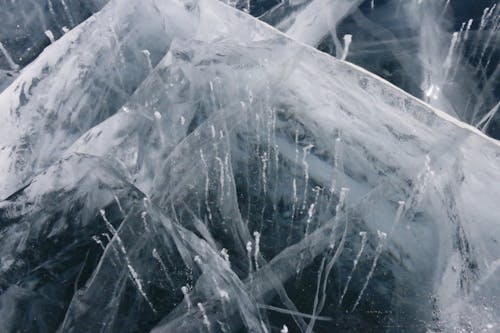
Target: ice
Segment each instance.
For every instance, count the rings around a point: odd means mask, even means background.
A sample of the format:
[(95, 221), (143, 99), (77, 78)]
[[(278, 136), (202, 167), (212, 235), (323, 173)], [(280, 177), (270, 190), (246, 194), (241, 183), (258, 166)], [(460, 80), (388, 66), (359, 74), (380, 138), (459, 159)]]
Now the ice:
[(7, 63), (11, 70), (17, 70), (19, 66), (15, 63), (10, 54), (3, 44), (3, 43), (0, 42), (0, 50)]
[[(355, 37), (349, 53), (349, 60), (381, 76), (410, 93), (425, 100), (432, 105), (476, 127), (478, 121), (498, 103), (498, 42), (498, 33), (500, 12), (495, 1), (451, 1), (390, 0), (379, 3), (372, 1), (318, 1), (299, 2), (285, 1), (259, 15), (261, 19), (269, 23), (298, 40), (343, 59), (345, 51), (340, 39), (342, 35), (351, 34)], [(496, 121), (483, 131), (499, 139)], [(450, 55), (449, 46), (454, 34), (458, 34)]]
[(46, 29), (45, 34), (49, 39), (51, 43), (54, 43), (55, 41), (54, 35), (53, 35), (52, 31), (48, 30), (47, 31)]
[(383, 232), (377, 230), (378, 242), (375, 252), (375, 256), (373, 260), (372, 265), (361, 290), (352, 308), (351, 312), (354, 312), (359, 304), (368, 285), (377, 265), (378, 260), (383, 249), (384, 242), (387, 237), (387, 234)]
[(353, 266), (351, 271), (347, 279), (347, 281), (344, 288), (339, 300), (339, 305), (342, 305), (342, 302), (349, 287), (350, 282), (352, 278), (352, 276), (357, 267), (359, 261), (366, 245), (367, 241), (367, 236), (366, 232), (362, 231), (358, 234), (362, 237), (361, 241), (361, 245), (358, 253), (353, 261)]
[[(73, 0), (48, 0), (44, 1), (26, 0), (21, 1), (3, 0), (0, 3), (1, 8), (0, 17), (2, 20), (2, 28), (0, 31), (0, 40), (11, 55), (12, 59), (18, 65), (23, 67), (34, 59), (49, 43), (48, 37), (45, 32), (50, 31), (54, 39), (59, 39), (64, 33), (63, 28), (73, 28), (78, 24), (102, 8), (107, 2), (107, 0), (90, 0), (83, 3)], [(0, 56), (0, 69), (4, 65), (3, 60)]]
[[(62, 151), (86, 131), (116, 112), (129, 97), (150, 71), (141, 51), (148, 43), (152, 61), (156, 62), (163, 56), (169, 41), (165, 36), (155, 35), (163, 25), (163, 21), (153, 16), (154, 9), (150, 7), (139, 8), (130, 4), (121, 3), (114, 6), (109, 6), (64, 36), (60, 43), (53, 44), (32, 63), (23, 70), (18, 77), (0, 96), (0, 114), (3, 120), (0, 126), (0, 197), (4, 198), (35, 174), (61, 156)], [(130, 31), (126, 23), (131, 17), (135, 17), (137, 25)], [(114, 10), (122, 14), (113, 19), (116, 14)], [(78, 45), (86, 45), (85, 49)]]
[[(72, 0), (63, 1), (59, 0), (48, 0), (44, 1), (30, 0), (15, 1), (9, 0), (1, 0), (0, 5), (0, 20), (2, 24), (0, 31), (0, 70), (12, 69), (17, 76), (18, 70), (24, 67), (39, 55), (48, 45), (61, 37), (65, 32), (69, 31), (68, 27), (72, 28), (102, 8), (108, 0), (91, 0), (83, 2)], [(0, 93), (4, 87), (5, 78), (0, 76)], [(72, 17), (70, 22), (68, 14)]]
[(313, 46), (318, 46), (321, 41), (325, 36), (329, 35), (331, 31), (335, 32), (338, 23), (360, 4), (363, 0), (346, 0), (336, 1), (314, 0), (303, 9), (299, 11), (295, 16), (292, 25), (286, 31), (288, 35), (298, 40)]
[[(500, 228), (500, 143), (473, 127), (425, 103), (366, 70), (317, 50), (217, 0), (112, 0), (98, 12), (50, 45), (0, 94), (0, 332), (300, 332), (365, 331), (376, 332), (479, 331), (498, 327)], [(331, 31), (319, 25), (312, 35), (302, 29), (304, 15), (297, 14), (293, 26), (298, 35), (317, 40)], [(328, 3), (339, 19), (356, 11), (357, 2)], [(317, 1), (282, 4), (307, 14), (322, 6)], [(65, 21), (78, 21), (68, 1), (63, 2)], [(357, 40), (355, 35), (349, 49), (349, 60)], [(350, 38), (345, 39), (346, 55)]]
[(348, 54), (350, 43), (351, 45), (352, 39), (352, 35), (348, 34), (347, 34), (343, 36), (344, 42), (344, 50), (342, 55), (340, 59), (342, 60), (346, 60)]

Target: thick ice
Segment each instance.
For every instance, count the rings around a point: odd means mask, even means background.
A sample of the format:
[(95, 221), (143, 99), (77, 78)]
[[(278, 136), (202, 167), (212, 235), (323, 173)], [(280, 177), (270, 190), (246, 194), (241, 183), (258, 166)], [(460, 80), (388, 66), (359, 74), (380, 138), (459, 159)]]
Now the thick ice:
[[(142, 7), (136, 4), (119, 3), (114, 6), (109, 6), (65, 35), (63, 39), (47, 48), (35, 61), (22, 70), (19, 76), (0, 96), (0, 114), (3, 120), (0, 126), (0, 144), (2, 148), (0, 154), (0, 198), (10, 194), (37, 172), (51, 164), (61, 153), (64, 149), (86, 131), (111, 115), (121, 106), (147, 75), (150, 71), (149, 62), (155, 64), (164, 53), (169, 42), (165, 35), (158, 35), (163, 24), (162, 18), (154, 15), (154, 9), (150, 7)], [(128, 23), (134, 18), (136, 23), (132, 27)], [(148, 58), (141, 50), (149, 50)], [(116, 17), (115, 10), (121, 14)]]
[(40, 54), (44, 48), (80, 23), (94, 13), (101, 9), (108, 0), (91, 0), (83, 2), (71, 0), (48, 0), (44, 1), (28, 0), (19, 1), (4, 0), (0, 2), (0, 20), (2, 24), (0, 31), (0, 72), (9, 71), (8, 75), (0, 75), (0, 92), (4, 89), (9, 82), (11, 77), (17, 76), (19, 70), (28, 64)]
[(126, 332), (273, 332), (286, 327), (292, 332), (371, 331), (376, 332), (489, 331), (499, 328), (499, 246), (500, 144), (477, 130), (428, 105), (355, 65), (340, 61), (292, 39), (256, 19), (214, 0), (184, 1), (111, 1), (104, 9), (50, 46), (0, 95), (1, 136), (0, 209), (0, 325), (1, 331)]
[[(496, 129), (498, 120), (497, 109), (499, 89), (499, 53), (498, 33), (500, 18), (500, 7), (498, 1), (478, 0), (473, 2), (440, 0), (430, 1), (415, 0), (357, 1), (338, 0), (334, 1), (308, 0), (304, 1), (285, 1), (258, 13), (259, 2), (255, 2), (253, 14), (296, 39), (340, 58), (343, 54), (342, 35), (349, 34), (355, 36), (348, 60), (381, 76), (408, 92), (434, 106), (476, 127), (498, 139), (500, 134)], [(263, 4), (273, 4), (271, 0)], [(490, 122), (484, 127), (487, 118)]]
[(83, 3), (72, 0), (48, 0), (43, 2), (31, 0), (18, 1), (2, 0), (0, 4), (1, 8), (0, 17), (2, 21), (2, 28), (0, 32), (0, 39), (4, 49), (0, 51), (0, 68), (7, 68), (14, 69), (24, 66), (29, 63), (51, 42), (48, 35), (52, 35), (53, 39), (57, 39), (103, 7), (107, 0), (91, 0)]

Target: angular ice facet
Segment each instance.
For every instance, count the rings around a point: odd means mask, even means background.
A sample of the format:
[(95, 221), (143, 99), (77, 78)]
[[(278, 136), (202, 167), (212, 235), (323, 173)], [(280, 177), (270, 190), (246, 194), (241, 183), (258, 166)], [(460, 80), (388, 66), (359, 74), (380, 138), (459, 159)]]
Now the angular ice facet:
[(216, 0), (181, 1), (173, 0), (110, 1), (100, 12), (50, 45), (0, 96), (1, 133), (0, 212), (0, 327), (2, 331), (117, 332), (266, 332), (271, 330), (329, 332), (341, 326), (347, 331), (387, 332), (387, 326), (410, 327), (414, 331), (449, 330), (466, 325), (478, 331), (500, 319), (497, 306), (500, 293), (497, 275), (500, 231), (498, 199), (500, 179), (500, 144), (475, 129), (431, 107), (363, 69), (307, 47), (255, 19)]

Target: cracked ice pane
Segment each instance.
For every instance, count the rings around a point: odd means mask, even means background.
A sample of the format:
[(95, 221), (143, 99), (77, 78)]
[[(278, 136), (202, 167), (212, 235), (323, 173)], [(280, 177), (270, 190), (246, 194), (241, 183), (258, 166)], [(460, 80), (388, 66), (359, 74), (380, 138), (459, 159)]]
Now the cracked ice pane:
[[(412, 96), (366, 70), (305, 45), (237, 9), (253, 12), (253, 3), (230, 3), (234, 8), (216, 0), (181, 1), (171, 0), (112, 0), (86, 20), (56, 40), (19, 73), (0, 96), (0, 332), (369, 332), (493, 331), (499, 327), (499, 251), (500, 143), (474, 128)], [(319, 1), (281, 4), (266, 15), (291, 11), (298, 29), (309, 5), (322, 6)], [(340, 22), (367, 4), (336, 2)], [(340, 43), (347, 61), (356, 49), (356, 34)], [(303, 36), (318, 39), (324, 27), (321, 23)]]

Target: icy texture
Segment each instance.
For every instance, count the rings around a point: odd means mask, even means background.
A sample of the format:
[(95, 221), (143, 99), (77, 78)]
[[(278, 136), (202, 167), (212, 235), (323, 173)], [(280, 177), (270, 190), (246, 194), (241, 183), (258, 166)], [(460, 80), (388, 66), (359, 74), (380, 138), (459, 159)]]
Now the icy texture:
[(15, 69), (23, 67), (34, 59), (52, 39), (58, 39), (66, 32), (73, 28), (85, 19), (103, 7), (107, 0), (89, 0), (85, 1), (69, 0), (45, 0), (41, 1), (31, 0), (0, 0), (0, 19), (2, 23), (2, 29), (0, 29), (0, 40), (4, 48), (0, 47), (0, 69)]
[(40, 54), (43, 49), (88, 17), (103, 7), (107, 0), (89, 0), (85, 1), (73, 0), (0, 0), (0, 20), (1, 24), (0, 35), (0, 93), (18, 74), (19, 70), (28, 64)]
[(500, 87), (499, 53), (500, 3), (496, 0), (455, 1), (443, 0), (386, 0), (382, 1), (342, 0), (305, 0), (301, 1), (285, 1), (261, 13), (256, 10), (254, 14), (282, 31), (299, 40), (341, 58), (343, 52), (342, 35), (353, 34), (353, 45), (347, 59), (381, 76), (412, 94), (495, 137), (500, 138), (500, 116), (497, 112)]
[[(128, 98), (151, 70), (151, 64), (155, 65), (164, 53), (169, 42), (168, 37), (161, 32), (164, 23), (152, 7), (139, 8), (137, 4), (119, 3), (114, 8), (110, 6), (70, 32), (58, 43), (51, 45), (32, 63), (23, 70), (20, 75), (0, 96), (0, 113), (2, 120), (0, 127), (0, 198), (11, 193), (36, 172), (49, 165), (61, 154), (63, 150), (86, 131), (113, 114)], [(115, 11), (119, 11), (122, 15), (116, 16)], [(131, 27), (130, 20), (136, 23)]]
[(24, 332), (361, 332), (494, 331), (499, 329), (500, 268), (500, 144), (477, 130), (424, 103), (365, 70), (301, 44), (244, 13), (215, 0), (182, 1), (172, 0), (113, 0), (99, 12), (50, 46), (0, 95), (0, 301), (0, 332)]

